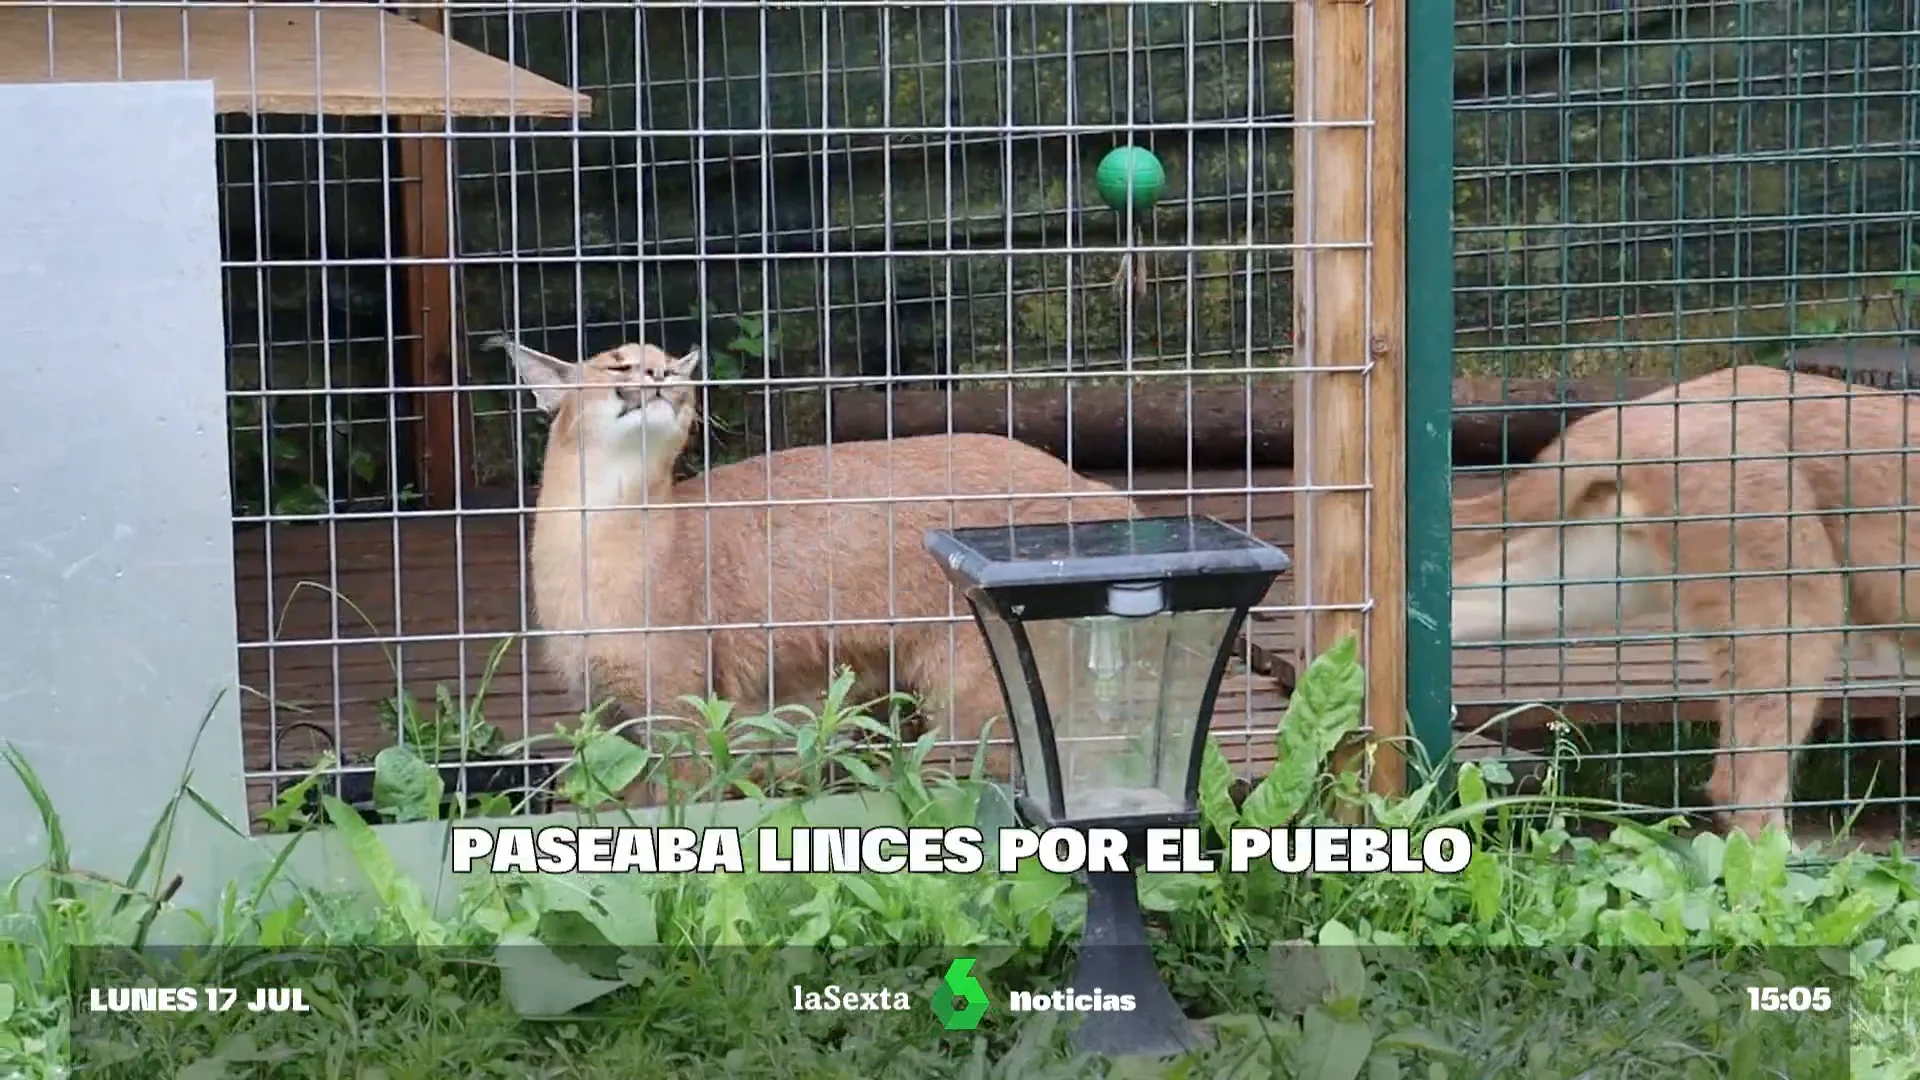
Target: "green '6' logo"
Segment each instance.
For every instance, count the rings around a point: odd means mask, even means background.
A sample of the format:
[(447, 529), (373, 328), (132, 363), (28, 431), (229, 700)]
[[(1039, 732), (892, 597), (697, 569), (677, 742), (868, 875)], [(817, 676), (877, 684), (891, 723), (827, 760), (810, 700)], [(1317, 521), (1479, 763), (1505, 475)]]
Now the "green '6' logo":
[(987, 996), (982, 986), (970, 973), (975, 963), (971, 957), (954, 960), (943, 977), (942, 984), (933, 996), (933, 1008), (942, 1021), (945, 1029), (951, 1031), (970, 1031), (977, 1027), (988, 1007)]

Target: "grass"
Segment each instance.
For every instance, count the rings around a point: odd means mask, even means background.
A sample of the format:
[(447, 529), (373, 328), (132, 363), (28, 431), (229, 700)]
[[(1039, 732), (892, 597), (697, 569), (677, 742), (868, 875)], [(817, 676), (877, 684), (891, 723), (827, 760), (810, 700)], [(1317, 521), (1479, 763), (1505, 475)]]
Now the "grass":
[[(1544, 727), (1515, 738), (1515, 732), (1499, 730), (1499, 721), (1526, 710), (1515, 708), (1483, 725), (1504, 744), (1532, 748), (1544, 742), (1563, 743), (1559, 790), (1565, 794), (1624, 802), (1640, 808), (1642, 817), (1684, 811), (1702, 816), (1711, 810), (1705, 793), (1715, 759), (1719, 756), (1718, 724), (1679, 718), (1666, 723), (1589, 721), (1579, 724), (1557, 716)], [(1796, 830), (1824, 830), (1838, 839), (1865, 840), (1902, 833), (1913, 815), (1914, 785), (1911, 766), (1912, 748), (1880, 725), (1857, 722), (1857, 726), (1830, 724), (1794, 755), (1792, 817)]]
[[(260, 882), (236, 882), (187, 948), (152, 948), (147, 931), (171, 894), (161, 857), (123, 884), (71, 866), (56, 813), (17, 754), (8, 761), (39, 807), (49, 844), (45, 864), (11, 884), (0, 912), (0, 1076), (217, 1077), (557, 1077), (954, 1078), (1185, 1077), (1914, 1077), (1920, 1068), (1920, 867), (1902, 858), (1792, 850), (1784, 835), (1681, 838), (1676, 819), (1640, 824), (1605, 802), (1566, 795), (1553, 775), (1541, 796), (1508, 793), (1497, 770), (1436, 769), (1408, 797), (1386, 800), (1327, 768), (1331, 749), (1358, 724), (1361, 676), (1349, 641), (1309, 666), (1291, 703), (1273, 771), (1236, 803), (1224, 757), (1210, 753), (1201, 790), (1208, 828), (1325, 824), (1358, 805), (1386, 825), (1467, 828), (1478, 850), (1461, 875), (1288, 876), (1269, 871), (1143, 876), (1159, 961), (1183, 1006), (1214, 1034), (1212, 1049), (1167, 1063), (1077, 1057), (1066, 1038), (1072, 1020), (1005, 1011), (1009, 989), (1050, 990), (1067, 973), (1085, 897), (1077, 881), (1029, 866), (1014, 874), (475, 875), (453, 911), (436, 913), (357, 813), (329, 797), (323, 812), (372, 885), (375, 902), (318, 890), (279, 869)], [(874, 769), (859, 744), (872, 716), (831, 695), (818, 711), (773, 722), (712, 709), (706, 778), (676, 791), (676, 812), (756, 783), (743, 752), (768, 739), (815, 733), (783, 783), (801, 799), (766, 807), (769, 827), (804, 823), (810, 797), (835, 786), (895, 795), (903, 823), (973, 824), (996, 789), (927, 771), (916, 743)], [(312, 1014), (75, 1012), (72, 996), (142, 975), (160, 985), (303, 986)], [(621, 821), (609, 781), (645, 774), (659, 759), (586, 723), (569, 735), (585, 753), (559, 780), (586, 818)], [(975, 1031), (943, 1031), (928, 1001), (949, 960), (970, 955), (995, 1007)], [(832, 985), (907, 993), (907, 1012), (794, 1012), (790, 988)], [(1746, 986), (1825, 985), (1837, 996), (1828, 1014), (1752, 1012)], [(179, 813), (199, 806), (184, 782)]]

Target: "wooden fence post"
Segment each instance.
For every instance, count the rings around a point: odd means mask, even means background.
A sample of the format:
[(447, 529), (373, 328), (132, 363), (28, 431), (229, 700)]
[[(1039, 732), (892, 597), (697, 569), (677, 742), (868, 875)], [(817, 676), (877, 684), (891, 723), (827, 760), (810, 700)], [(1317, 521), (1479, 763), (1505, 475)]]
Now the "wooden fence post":
[[(1295, 5), (1295, 236), (1296, 460), (1297, 598), (1305, 606), (1299, 638), (1305, 662), (1348, 634), (1358, 637), (1367, 674), (1367, 722), (1376, 738), (1398, 738), (1405, 730), (1405, 294), (1405, 15), (1404, 0), (1302, 0)], [(1380, 748), (1371, 784), (1385, 793), (1403, 790), (1406, 773), (1397, 747)]]

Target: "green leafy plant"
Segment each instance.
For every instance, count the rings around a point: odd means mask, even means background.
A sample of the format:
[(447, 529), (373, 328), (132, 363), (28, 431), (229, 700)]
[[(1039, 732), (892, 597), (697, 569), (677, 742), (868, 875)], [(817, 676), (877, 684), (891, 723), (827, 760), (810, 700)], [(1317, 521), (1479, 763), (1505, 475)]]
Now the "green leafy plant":
[(1886, 302), (1891, 313), (1890, 326), (1876, 329), (1877, 320), (1873, 318), (1873, 296), (1859, 296), (1845, 303), (1825, 302), (1808, 312), (1789, 306), (1789, 332), (1783, 337), (1762, 343), (1753, 350), (1754, 361), (1777, 366), (1783, 365), (1795, 349), (1805, 346), (1830, 343), (1837, 337), (1868, 337), (1889, 333), (1899, 342), (1912, 343), (1920, 333), (1920, 244), (1908, 250), (1902, 271), (1887, 281)]
[[(526, 767), (509, 761), (528, 744), (503, 744), (500, 729), (484, 717), (484, 707), (498, 668), (518, 638), (508, 636), (495, 643), (474, 689), (463, 704), (446, 684), (436, 684), (430, 705), (404, 689), (376, 705), (381, 723), (398, 741), (367, 758), (362, 754), (348, 759), (371, 769), (342, 774), (337, 781), (348, 802), (374, 810), (386, 819), (398, 822), (466, 816), (499, 817), (548, 802), (541, 785), (558, 767), (538, 761)], [(302, 777), (278, 791), (264, 818), (269, 832), (293, 831), (320, 823), (321, 794), (341, 757), (329, 751)], [(336, 590), (317, 582), (301, 581), (290, 591), (280, 619), (303, 588), (322, 592), (348, 609), (377, 636), (378, 627), (358, 604)], [(396, 655), (382, 644), (397, 683), (403, 680)], [(519, 799), (508, 786), (518, 780)]]
[[(318, 425), (280, 426), (269, 421), (262, 397), (237, 394), (228, 399), (228, 423), (236, 511), (249, 514), (269, 512), (275, 515), (303, 516), (327, 513), (336, 504), (328, 478), (314, 474), (327, 460), (327, 449), (314, 450)], [(356, 480), (369, 489), (378, 484), (384, 471), (384, 459), (368, 447), (365, 434), (356, 437), (351, 423), (342, 419), (327, 427), (333, 462), (345, 478)], [(399, 506), (417, 501), (417, 493), (410, 484), (402, 484), (397, 495)]]
[[(661, 786), (669, 823), (680, 823), (687, 807), (733, 799), (803, 798), (859, 790), (893, 790), (909, 808), (924, 806), (953, 780), (925, 767), (936, 742), (931, 732), (907, 743), (900, 720), (918, 704), (912, 696), (894, 692), (862, 703), (848, 700), (857, 678), (851, 668), (841, 667), (826, 690), (817, 709), (791, 703), (763, 714), (736, 716), (731, 703), (712, 697), (687, 696), (683, 700), (698, 720), (692, 731), (673, 724), (638, 741), (625, 737), (631, 729), (650, 725), (647, 717), (634, 717), (609, 727), (602, 724), (610, 702), (582, 715), (577, 725), (504, 746), (502, 753), (526, 753), (541, 745), (563, 744), (568, 762), (557, 778), (556, 796), (590, 818), (621, 802), (621, 794), (636, 783), (656, 782)], [(697, 768), (682, 770), (673, 767), (680, 762), (697, 762)]]
[(484, 718), (483, 705), (498, 668), (514, 638), (503, 638), (491, 652), (475, 692), (463, 706), (444, 683), (436, 684), (431, 707), (424, 707), (412, 693), (403, 691), (377, 705), (382, 724), (416, 754), (430, 761), (464, 760), (497, 754), (502, 746), (499, 728)]
[(712, 381), (703, 404), (705, 423), (718, 434), (709, 466), (742, 459), (761, 449), (737, 444), (748, 425), (748, 411), (754, 397), (747, 387), (739, 384), (744, 380), (765, 380), (771, 369), (769, 361), (781, 344), (779, 328), (765, 323), (760, 318), (739, 314), (722, 316), (710, 305), (693, 309), (694, 318), (701, 321), (720, 319), (732, 325), (732, 336), (723, 344), (711, 345), (706, 354), (706, 377)]
[(1889, 302), (1895, 308), (1895, 324), (1903, 341), (1914, 342), (1920, 335), (1920, 243), (1909, 248), (1902, 273), (1891, 280)]
[[(14, 992), (0, 1035), (0, 1075), (68, 1076), (78, 1051), (94, 1075), (312, 1076), (313, 1061), (352, 1060), (360, 1073), (629, 1077), (642, 1061), (649, 1076), (806, 1078), (1360, 1077), (1753, 1076), (1908, 1078), (1920, 1071), (1920, 867), (1904, 856), (1792, 847), (1784, 835), (1685, 836), (1678, 818), (1644, 825), (1552, 789), (1520, 796), (1500, 762), (1428, 763), (1406, 797), (1382, 798), (1333, 765), (1332, 748), (1357, 725), (1363, 679), (1347, 642), (1307, 666), (1274, 747), (1278, 763), (1236, 805), (1232, 768), (1209, 746), (1202, 798), (1208, 828), (1330, 824), (1354, 806), (1417, 834), (1447, 824), (1469, 829), (1476, 849), (1463, 874), (1289, 875), (1271, 870), (1142, 876), (1153, 946), (1179, 1002), (1216, 1036), (1213, 1048), (1154, 1066), (1085, 1059), (1066, 1042), (1072, 1018), (1006, 1013), (1009, 989), (1049, 990), (1065, 980), (1085, 902), (1081, 883), (1028, 862), (1012, 873), (783, 873), (693, 874), (473, 873), (453, 904), (439, 903), (353, 807), (328, 798), (322, 812), (370, 891), (350, 897), (291, 878), (285, 855), (258, 880), (230, 884), (214, 916), (190, 920), (193, 957), (143, 961), (163, 985), (299, 983), (317, 1011), (308, 1015), (73, 1013), (74, 987), (101, 984), (112, 958), (72, 945), (132, 945), (159, 914), (174, 915), (162, 828), (125, 882), (76, 869), (50, 802), (18, 754), (7, 757), (40, 814), (49, 856), (0, 906), (0, 982)], [(816, 731), (809, 752), (756, 775), (789, 778), (794, 800), (742, 803), (738, 824), (787, 836), (796, 825), (963, 825), (991, 819), (1004, 796), (977, 779), (910, 776), (917, 741), (890, 752), (862, 744), (847, 692), (781, 718), (780, 738)], [(742, 766), (774, 734), (715, 702), (683, 748), (705, 766), (650, 823), (701, 825), (723, 791), (774, 789)], [(577, 756), (559, 785), (583, 799), (579, 820), (634, 814), (610, 796), (665, 763), (592, 715), (566, 730)], [(944, 1033), (927, 1005), (949, 960), (968, 955), (993, 1007), (974, 1032)], [(790, 987), (827, 985), (906, 992), (915, 1012), (794, 1012)], [(1749, 987), (1796, 984), (1835, 988), (1834, 1014), (1794, 1018), (1748, 1008)], [(177, 807), (204, 806), (183, 776)], [(1851, 1043), (1851, 1074), (1830, 1053)]]
[[(399, 738), (396, 744), (382, 749), (373, 759), (372, 804), (391, 821), (434, 820), (444, 815), (498, 817), (513, 813), (515, 806), (510, 794), (499, 787), (527, 773), (504, 763), (526, 744), (504, 744), (499, 728), (486, 719), (482, 710), (498, 668), (515, 639), (507, 636), (494, 646), (474, 692), (463, 705), (444, 684), (436, 684), (432, 707), (425, 707), (406, 691), (380, 704), (382, 723)], [(549, 766), (533, 770), (544, 777), (555, 770)], [(449, 795), (449, 780), (465, 793)], [(530, 790), (521, 803), (531, 802), (538, 792)]]
[(1857, 329), (1857, 315), (1864, 310), (1863, 304), (1857, 304), (1855, 310), (1845, 315), (1822, 309), (1806, 314), (1790, 309), (1790, 330), (1786, 336), (1767, 341), (1755, 348), (1754, 357), (1757, 362), (1774, 366), (1783, 366), (1795, 350), (1804, 346), (1829, 343), (1835, 336)]

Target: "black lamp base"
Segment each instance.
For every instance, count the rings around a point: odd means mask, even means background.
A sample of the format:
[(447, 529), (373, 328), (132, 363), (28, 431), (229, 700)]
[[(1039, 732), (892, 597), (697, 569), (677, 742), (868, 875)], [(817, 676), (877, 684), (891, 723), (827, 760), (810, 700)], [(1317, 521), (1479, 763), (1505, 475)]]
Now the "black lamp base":
[(1172, 996), (1154, 960), (1138, 898), (1135, 875), (1131, 868), (1120, 872), (1087, 872), (1088, 909), (1072, 986), (1077, 993), (1107, 996), (1132, 995), (1135, 1006), (1131, 1011), (1097, 1011), (1086, 1013), (1074, 1034), (1074, 1045), (1086, 1052), (1110, 1056), (1170, 1057), (1205, 1048), (1213, 1043), (1209, 1033), (1188, 1019)]

